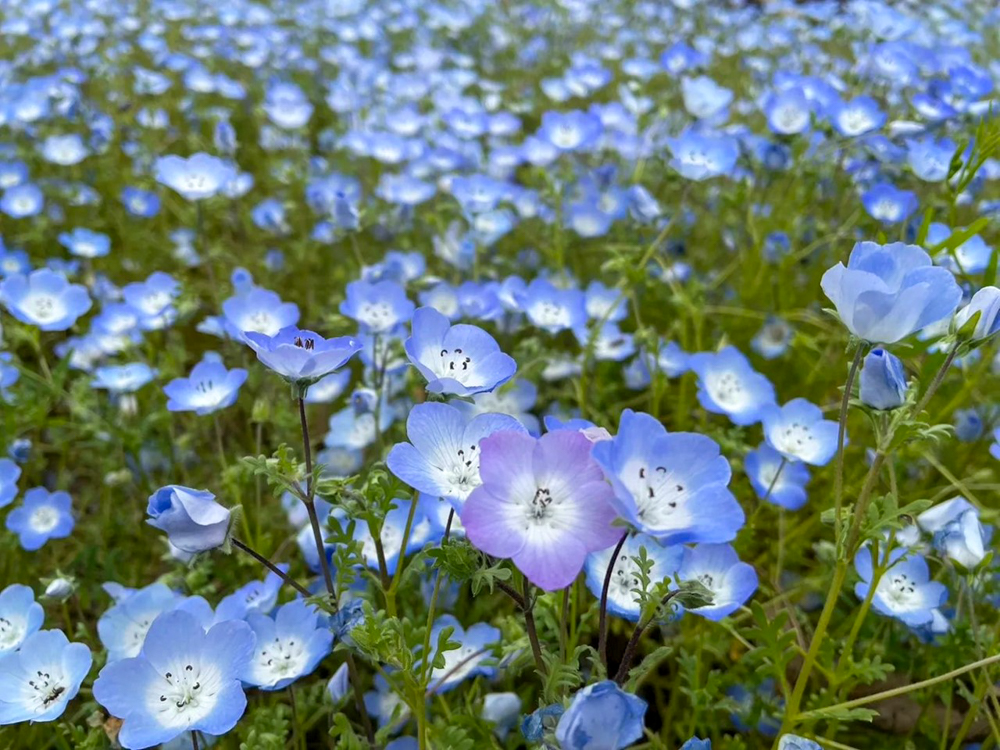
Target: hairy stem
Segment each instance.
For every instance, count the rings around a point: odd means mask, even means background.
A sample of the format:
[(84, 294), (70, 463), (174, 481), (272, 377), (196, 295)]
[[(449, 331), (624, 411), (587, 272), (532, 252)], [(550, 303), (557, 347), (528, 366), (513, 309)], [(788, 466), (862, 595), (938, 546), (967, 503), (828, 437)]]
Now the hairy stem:
[(600, 601), (599, 616), (599, 635), (598, 650), (601, 661), (607, 672), (608, 668), (607, 647), (607, 605), (608, 593), (615, 565), (621, 550), (628, 536), (628, 532), (624, 532), (613, 551), (605, 574)]

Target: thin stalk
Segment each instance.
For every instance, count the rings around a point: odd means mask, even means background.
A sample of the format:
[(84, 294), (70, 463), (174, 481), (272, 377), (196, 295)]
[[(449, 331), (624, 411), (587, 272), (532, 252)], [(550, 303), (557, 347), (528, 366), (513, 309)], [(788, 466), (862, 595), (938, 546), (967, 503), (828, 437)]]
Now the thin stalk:
[(535, 621), (533, 615), (533, 609), (534, 603), (531, 597), (531, 584), (525, 577), (523, 595), (525, 605), (523, 609), (526, 628), (537, 670), (540, 676), (544, 678), (547, 673), (537, 633)]
[(199, 750), (199, 743), (197, 737), (197, 733), (195, 730), (191, 730), (192, 750)]
[(841, 403), (838, 424), (839, 424), (838, 435), (834, 491), (835, 525), (835, 539), (839, 543), (841, 536), (841, 512), (843, 500), (844, 468), (844, 447), (849, 406), (853, 385), (865, 353), (865, 344), (859, 344), (851, 364)]
[(395, 572), (388, 590), (386, 593), (386, 599), (387, 611), (390, 616), (395, 616), (396, 612), (395, 601), (395, 596), (405, 565), (405, 556), (415, 514), (418, 503), (417, 498), (413, 498), (410, 502), (410, 507), (405, 525)]
[[(841, 661), (845, 658), (852, 658), (852, 649), (871, 606), (876, 591), (880, 581), (885, 572), (885, 568), (879, 564), (879, 557), (878, 540), (873, 540), (871, 551), (872, 557), (872, 578), (869, 584), (869, 590), (856, 616), (841, 652)], [(888, 551), (886, 557), (888, 562)]]
[(608, 593), (615, 565), (621, 550), (628, 536), (627, 530), (619, 540), (613, 551), (605, 574), (600, 601), (599, 616), (599, 637), (598, 650), (601, 661), (607, 672), (608, 668), (607, 647), (607, 605)]
[(273, 573), (277, 575), (286, 583), (293, 587), (301, 594), (306, 597), (312, 596), (311, 592), (288, 575), (269, 559), (235, 537), (231, 537), (230, 541), (232, 545), (246, 553)]

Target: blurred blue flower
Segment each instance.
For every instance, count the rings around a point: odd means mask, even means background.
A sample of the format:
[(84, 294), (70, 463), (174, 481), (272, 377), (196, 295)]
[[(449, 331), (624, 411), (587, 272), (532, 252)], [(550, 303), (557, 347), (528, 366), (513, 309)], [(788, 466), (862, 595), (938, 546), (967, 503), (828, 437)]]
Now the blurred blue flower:
[(698, 400), (708, 412), (727, 415), (735, 425), (744, 426), (759, 422), (767, 409), (775, 404), (775, 394), (773, 386), (767, 378), (754, 370), (745, 356), (734, 347), (728, 346), (715, 353), (705, 352), (689, 355), (688, 362), (690, 369), (698, 375)]
[(563, 750), (622, 750), (643, 737), (647, 703), (637, 696), (625, 692), (610, 679), (587, 686), (575, 693), (569, 706), (559, 720), (555, 735)]
[(206, 359), (196, 364), (187, 377), (173, 379), (162, 389), (168, 398), (167, 407), (169, 411), (194, 411), (201, 416), (209, 414), (232, 405), (236, 400), (240, 389), (249, 374), (242, 367), (229, 370), (219, 362)]
[(25, 491), (21, 504), (10, 512), (6, 519), (6, 528), (18, 535), (21, 547), (27, 551), (37, 551), (50, 539), (61, 539), (69, 536), (75, 524), (72, 513), (70, 496), (66, 491), (49, 492), (45, 487), (36, 487)]
[(92, 303), (85, 286), (69, 283), (63, 274), (46, 269), (39, 269), (26, 276), (19, 274), (8, 276), (0, 283), (0, 299), (11, 315), (23, 322), (35, 326), (44, 331), (62, 331), (72, 327), (76, 320), (90, 309)]
[(236, 171), (232, 165), (218, 158), (200, 151), (188, 158), (172, 155), (157, 158), (154, 167), (156, 180), (177, 192), (188, 201), (197, 201), (215, 196), (235, 175)]
[(31, 587), (19, 584), (10, 584), (0, 592), (0, 661), (8, 655), (20, 649), (27, 638), (40, 630), (44, 620), (44, 611), (41, 604), (36, 602)]
[(790, 510), (797, 510), (804, 506), (807, 501), (805, 486), (810, 478), (810, 472), (803, 463), (796, 461), (788, 461), (777, 451), (765, 442), (756, 449), (748, 452), (744, 459), (744, 468), (755, 492), (760, 499), (765, 499), (774, 505)]

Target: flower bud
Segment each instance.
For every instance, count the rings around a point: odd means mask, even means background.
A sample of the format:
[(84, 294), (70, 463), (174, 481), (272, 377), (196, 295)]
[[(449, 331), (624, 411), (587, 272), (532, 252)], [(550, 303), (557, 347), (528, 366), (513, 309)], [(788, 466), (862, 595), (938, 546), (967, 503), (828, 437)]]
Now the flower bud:
[(147, 523), (166, 532), (172, 545), (181, 551), (191, 553), (202, 552), (222, 546), (227, 540), (230, 522), (230, 510), (216, 502), (213, 494), (205, 490), (198, 490), (176, 485), (169, 485), (158, 490), (150, 496), (147, 508)]
[[(988, 286), (976, 292), (967, 306), (960, 310), (955, 317), (955, 327), (960, 333), (968, 336), (973, 340), (979, 340), (987, 338), (1000, 331), (1000, 289), (992, 286)], [(979, 312), (979, 317), (975, 324), (974, 329), (970, 332), (963, 331), (964, 326)]]
[(860, 376), (860, 398), (862, 402), (873, 408), (881, 410), (896, 409), (904, 403), (907, 389), (907, 384), (902, 363), (899, 359), (884, 349), (875, 348), (866, 356)]
[(44, 598), (56, 601), (63, 601), (71, 596), (76, 586), (73, 581), (64, 577), (58, 577), (51, 580), (47, 585), (44, 594)]

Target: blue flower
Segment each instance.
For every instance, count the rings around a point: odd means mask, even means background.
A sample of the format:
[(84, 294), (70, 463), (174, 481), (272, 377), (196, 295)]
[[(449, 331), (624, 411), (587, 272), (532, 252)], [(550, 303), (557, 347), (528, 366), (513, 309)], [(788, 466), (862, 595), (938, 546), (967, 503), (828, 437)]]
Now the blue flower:
[[(872, 608), (881, 615), (898, 619), (914, 629), (930, 625), (935, 618), (935, 614), (947, 599), (948, 593), (944, 584), (931, 580), (926, 559), (920, 555), (898, 547), (889, 554), (889, 566), (878, 582), (872, 600)], [(855, 555), (854, 564), (861, 581), (855, 584), (855, 593), (860, 600), (866, 599), (872, 584), (873, 572), (871, 550), (865, 546)]]
[(495, 339), (482, 329), (468, 324), (451, 325), (447, 318), (432, 308), (422, 306), (413, 314), (412, 335), (404, 342), (404, 348), (410, 361), (428, 381), (426, 388), (430, 392), (461, 396), (467, 396), (491, 390), (508, 381), (516, 373), (517, 365), (513, 358), (502, 352)]
[(509, 692), (491, 693), (484, 696), (481, 715), (482, 719), (495, 725), (493, 730), (496, 735), (503, 739), (516, 724), (521, 711), (522, 703), (521, 698), (515, 693)]
[[(414, 514), (409, 536), (404, 547), (403, 541), (411, 503), (416, 500), (395, 499), (393, 508), (386, 515), (381, 525), (380, 539), (384, 554), (384, 561), (387, 572), (393, 576), (400, 561), (400, 557), (419, 550), (432, 541), (432, 537), (435, 533), (435, 526), (431, 524), (419, 504)], [(376, 570), (382, 566), (370, 526), (365, 520), (357, 520), (353, 539), (360, 543), (362, 556), (369, 567)]]
[(463, 400), (455, 400), (451, 405), (461, 410), (471, 417), (489, 413), (511, 415), (532, 434), (538, 434), (540, 430), (539, 420), (531, 411), (537, 401), (538, 391), (537, 387), (532, 381), (524, 379), (516, 379), (493, 391), (475, 394), (471, 402)]
[(412, 408), (407, 419), (407, 433), (410, 443), (397, 443), (388, 454), (387, 463), (390, 470), (403, 481), (420, 492), (449, 499), (459, 511), (470, 493), (482, 483), (479, 474), (480, 440), (500, 430), (525, 432), (524, 427), (513, 417), (505, 414), (487, 413), (473, 416), (449, 404), (423, 403)]
[(681, 746), (680, 750), (711, 750), (711, 739), (700, 739), (696, 737), (692, 737)]
[(740, 561), (733, 547), (727, 544), (699, 544), (691, 548), (685, 548), (678, 576), (681, 581), (698, 581), (711, 591), (714, 600), (710, 605), (688, 610), (716, 622), (731, 614), (744, 604), (757, 589), (758, 578), (753, 566)]
[(764, 111), (769, 126), (772, 131), (781, 135), (793, 135), (805, 132), (809, 127), (812, 113), (810, 103), (801, 87), (795, 86), (778, 92), (770, 96), (765, 104)]
[(91, 387), (108, 391), (114, 395), (134, 392), (150, 382), (157, 375), (157, 371), (142, 363), (130, 363), (121, 365), (111, 365), (96, 368), (94, 372), (95, 376), (91, 383)]
[(6, 458), (0, 458), (0, 508), (5, 507), (11, 503), (18, 494), (17, 482), (21, 474), (21, 469), (13, 460)]
[[(651, 584), (673, 577), (679, 571), (684, 548), (678, 545), (665, 546), (646, 534), (632, 534), (625, 542), (614, 565), (607, 596), (607, 611), (632, 622), (638, 622), (641, 610), (639, 567), (634, 558), (640, 557), (640, 549), (645, 550), (647, 560), (651, 562), (650, 577)], [(614, 547), (589, 554), (585, 563), (586, 583), (592, 594), (599, 599), (603, 593), (604, 582)], [(647, 587), (645, 594), (651, 593)]]
[(428, 200), (434, 196), (437, 190), (434, 184), (419, 179), (405, 174), (396, 175), (385, 172), (381, 177), (375, 193), (388, 202), (408, 206), (415, 206)]
[(961, 330), (978, 312), (979, 318), (971, 334), (972, 340), (982, 340), (992, 336), (1000, 330), (1000, 289), (993, 286), (987, 286), (977, 291), (967, 306), (958, 311), (955, 317), (955, 328)]
[(596, 442), (592, 449), (592, 456), (602, 468), (614, 490), (613, 504), (620, 515), (638, 529), (666, 544), (730, 541), (744, 524), (745, 517), (742, 509), (728, 488), (731, 472), (728, 461), (720, 454), (718, 445), (708, 437), (691, 433), (668, 433), (659, 421), (649, 415), (627, 409), (622, 412), (618, 433), (613, 439)]
[(171, 275), (158, 271), (150, 275), (145, 281), (131, 283), (122, 288), (122, 297), (140, 316), (139, 324), (145, 330), (156, 330), (164, 328), (172, 322), (176, 316), (176, 311), (172, 305), (180, 292), (180, 285)]
[(711, 413), (726, 414), (735, 425), (744, 426), (753, 424), (761, 420), (766, 409), (775, 404), (775, 394), (773, 386), (767, 378), (754, 370), (745, 356), (734, 347), (728, 346), (716, 353), (705, 352), (689, 355), (688, 362), (690, 369), (698, 375), (698, 399), (702, 406)]
[(0, 212), (16, 219), (31, 217), (40, 213), (44, 204), (44, 197), (42, 192), (34, 183), (24, 183), (5, 189), (0, 200)]
[(405, 702), (391, 687), (383, 675), (377, 674), (374, 679), (373, 683), (375, 690), (367, 692), (363, 698), (366, 710), (371, 716), (376, 718), (380, 727), (392, 726), (392, 733), (398, 732), (409, 718), (410, 710)]
[(744, 459), (744, 468), (757, 496), (777, 506), (790, 510), (798, 510), (808, 501), (805, 486), (810, 478), (809, 470), (802, 462), (785, 460), (781, 454), (766, 443), (762, 443), (758, 448), (747, 453)]
[(300, 315), (298, 306), (293, 303), (284, 303), (275, 292), (257, 287), (253, 287), (244, 293), (239, 293), (223, 302), (224, 323), (226, 332), (233, 338), (241, 339), (246, 332), (255, 332), (270, 336), (277, 334), (281, 329), (296, 325)]
[(415, 306), (407, 297), (404, 288), (392, 280), (384, 280), (373, 284), (365, 281), (356, 281), (347, 285), (346, 298), (340, 305), (339, 309), (342, 314), (358, 322), (363, 332), (375, 334), (386, 333), (409, 321), (413, 314)]
[(972, 442), (977, 440), (982, 436), (983, 430), (983, 419), (975, 408), (966, 409), (956, 410), (953, 416), (956, 438), (961, 441), (966, 442)]
[(712, 79), (706, 76), (683, 77), (681, 81), (682, 96), (685, 108), (693, 117), (700, 119), (712, 119), (724, 114), (726, 109), (733, 99), (733, 91), (719, 85)]
[(990, 535), (980, 522), (978, 509), (964, 498), (956, 497), (931, 507), (917, 516), (917, 523), (922, 530), (932, 535), (934, 547), (943, 555), (970, 569), (982, 562)]
[(158, 214), (161, 206), (159, 197), (154, 193), (134, 187), (124, 187), (121, 192), (120, 199), (129, 214), (142, 218), (150, 218)]
[(537, 743), (542, 741), (546, 730), (552, 730), (557, 726), (558, 721), (565, 712), (563, 704), (552, 704), (538, 709), (523, 718), (520, 727), (521, 733), (528, 742)]
[(922, 180), (930, 182), (938, 182), (944, 180), (947, 176), (952, 159), (955, 155), (957, 147), (955, 143), (949, 139), (945, 138), (937, 140), (930, 136), (917, 140), (907, 140), (908, 162), (914, 174)]
[(147, 508), (148, 524), (167, 533), (170, 542), (181, 551), (191, 553), (202, 552), (223, 546), (228, 536), (230, 521), (230, 511), (216, 502), (212, 493), (206, 490), (197, 490), (177, 485), (169, 485), (159, 489), (149, 497)]
[(196, 364), (187, 378), (178, 378), (171, 381), (163, 389), (168, 398), (167, 407), (169, 411), (194, 411), (199, 415), (206, 415), (235, 404), (240, 389), (249, 374), (242, 368), (227, 370), (222, 363), (206, 359)]
[(762, 418), (765, 438), (770, 445), (789, 461), (801, 461), (812, 465), (823, 466), (836, 454), (839, 427), (837, 422), (823, 419), (822, 410), (805, 399), (797, 398), (780, 407), (773, 405), (763, 411)]
[[(272, 571), (267, 574), (263, 580), (254, 580), (238, 588), (220, 601), (215, 611), (214, 622), (221, 622), (232, 619), (247, 619), (250, 614), (269, 614), (276, 604), (284, 579)], [(316, 500), (317, 510), (321, 519), (325, 519), (329, 506), (325, 501)], [(283, 563), (276, 566), (286, 574), (289, 566)]]
[[(139, 590), (126, 589), (118, 595), (114, 605), (102, 614), (97, 623), (98, 634), (102, 644), (108, 650), (107, 662), (135, 656), (139, 653), (149, 627), (159, 614), (177, 608), (185, 599), (162, 583), (153, 583)], [(110, 591), (109, 587), (115, 588), (119, 584), (105, 584), (105, 589)]]
[(532, 324), (551, 334), (566, 330), (582, 330), (587, 320), (586, 301), (584, 293), (577, 289), (559, 289), (546, 279), (538, 278), (531, 282), (521, 296), (520, 303), (524, 312)]
[(0, 658), (21, 648), (26, 639), (40, 629), (44, 619), (44, 611), (41, 604), (36, 602), (31, 588), (20, 584), (12, 584), (0, 591)]
[(26, 276), (19, 274), (8, 276), (0, 283), (0, 299), (11, 314), (20, 321), (35, 326), (44, 331), (61, 331), (69, 329), (79, 317), (89, 310), (92, 303), (85, 286), (69, 283), (64, 274), (46, 269), (39, 269)]
[(71, 231), (59, 234), (59, 241), (72, 254), (80, 257), (91, 258), (106, 256), (110, 250), (110, 238), (106, 235), (83, 228), (77, 228)]
[(888, 183), (878, 183), (865, 192), (862, 196), (862, 202), (869, 215), (888, 226), (905, 221), (918, 207), (917, 195), (911, 191), (901, 190)]
[(700, 181), (730, 173), (735, 166), (739, 155), (739, 146), (734, 137), (686, 131), (676, 138), (667, 139), (667, 143), (672, 155), (670, 165), (683, 176), (689, 179)]
[(784, 319), (772, 317), (767, 320), (751, 341), (751, 348), (761, 356), (769, 360), (779, 357), (786, 351), (794, 335), (794, 330)]
[(36, 487), (25, 492), (21, 505), (10, 512), (6, 520), (6, 527), (11, 531), (18, 534), (21, 547), (28, 551), (37, 551), (50, 539), (59, 539), (68, 537), (74, 526), (74, 519), (71, 510), (71, 499), (68, 493), (64, 491), (50, 492), (43, 487)]
[(243, 682), (266, 690), (280, 690), (302, 677), (313, 672), (323, 658), (331, 652), (333, 633), (326, 627), (320, 627), (317, 611), (300, 600), (295, 600), (279, 608), (274, 618), (261, 614), (250, 614), (246, 620), (256, 636), (256, 644), (252, 660), (242, 675)]
[(562, 715), (556, 728), (556, 736), (562, 750), (622, 750), (643, 737), (647, 703), (637, 696), (622, 691), (613, 681), (606, 680), (585, 687), (575, 694), (570, 705)]
[(604, 130), (600, 118), (593, 114), (581, 111), (572, 111), (563, 113), (550, 111), (543, 113), (541, 125), (536, 134), (538, 138), (563, 152), (574, 151), (586, 151), (593, 147)]
[(156, 180), (174, 190), (187, 200), (195, 201), (216, 196), (236, 175), (236, 170), (232, 165), (218, 158), (205, 153), (199, 152), (186, 159), (180, 156), (172, 155), (157, 158), (154, 167)]
[(334, 704), (339, 704), (347, 695), (350, 689), (349, 674), (348, 664), (344, 663), (338, 669), (330, 679), (327, 684), (327, 692), (330, 696)]
[(904, 403), (908, 386), (902, 362), (885, 349), (875, 348), (865, 357), (859, 379), (859, 394), (861, 402), (875, 409), (884, 410), (897, 408)]
[(88, 647), (81, 643), (70, 643), (62, 630), (48, 630), (33, 633), (25, 639), (20, 650), (0, 657), (0, 684), (4, 685), (0, 704), (0, 726), (24, 722), (50, 722), (63, 714), (69, 701), (75, 697), (92, 664), (92, 656)]
[(859, 96), (847, 102), (839, 102), (831, 108), (829, 115), (834, 128), (844, 137), (855, 137), (881, 128), (887, 119), (885, 113), (880, 110), (878, 102), (869, 96)]
[(327, 339), (311, 331), (289, 326), (282, 329), (272, 336), (251, 331), (243, 333), (245, 340), (256, 353), (259, 360), (269, 368), (289, 381), (300, 386), (311, 384), (342, 367), (362, 348), (360, 342), (352, 337), (338, 337)]
[(62, 166), (69, 166), (77, 164), (84, 160), (90, 153), (79, 134), (68, 134), (66, 135), (53, 135), (46, 138), (40, 145), (40, 152), (43, 158), (48, 162)]
[(139, 655), (111, 663), (103, 668), (93, 687), (94, 699), (112, 715), (123, 720), (118, 740), (124, 748), (144, 748), (169, 741), (184, 732), (196, 731), (220, 736), (232, 729), (243, 714), (247, 703), (240, 678), (247, 672), (254, 650), (255, 637), (249, 626), (243, 621), (229, 621), (217, 624), (206, 632), (197, 618), (184, 611), (172, 611), (160, 615), (151, 626)]
[(951, 272), (946, 269), (934, 267), (928, 254), (917, 246), (895, 243), (883, 246), (872, 242), (860, 242), (853, 247), (847, 267), (839, 263), (824, 274), (821, 285), (826, 296), (833, 302), (842, 321), (852, 334), (868, 342), (888, 344), (901, 340), (919, 329), (947, 318), (953, 313), (961, 298), (962, 292)]
[[(0, 352), (0, 400), (10, 403), (13, 401), (14, 395), (9, 389), (19, 381), (20, 377), (20, 370), (16, 365), (9, 364), (13, 359), (13, 354), (9, 352)], [(0, 483), (2, 483), (2, 471), (0, 471)], [(3, 491), (0, 489), (0, 498), (2, 498)]]
[(796, 735), (786, 734), (781, 737), (778, 746), (778, 750), (822, 750), (822, 746), (815, 741)]
[(465, 630), (455, 617), (451, 615), (443, 615), (436, 620), (431, 631), (430, 638), (431, 650), (428, 658), (433, 663), (438, 657), (437, 646), (444, 628), (453, 628), (448, 640), (459, 644), (459, 648), (445, 651), (440, 655), (445, 664), (441, 667), (433, 666), (430, 672), (429, 690), (439, 693), (448, 691), (464, 680), (481, 675), (489, 679), (496, 674), (496, 667), (486, 663), (491, 661), (493, 647), (499, 643), (501, 638), (501, 630), (486, 623), (478, 623)]

